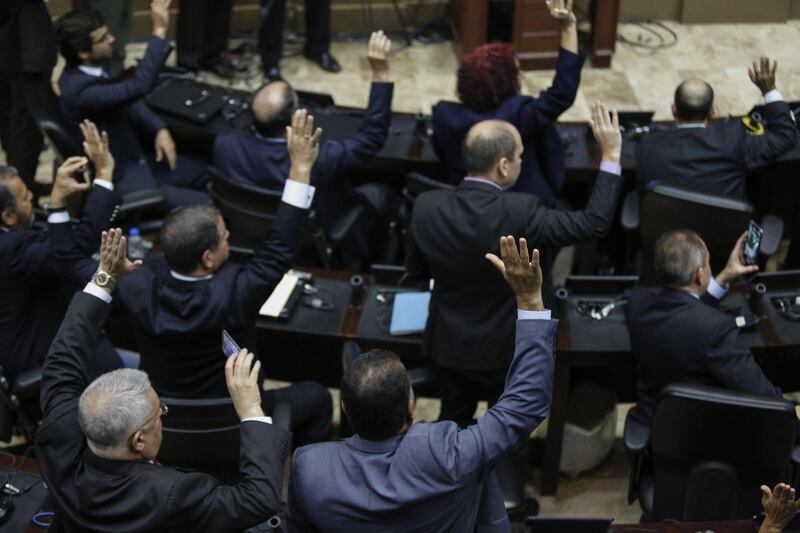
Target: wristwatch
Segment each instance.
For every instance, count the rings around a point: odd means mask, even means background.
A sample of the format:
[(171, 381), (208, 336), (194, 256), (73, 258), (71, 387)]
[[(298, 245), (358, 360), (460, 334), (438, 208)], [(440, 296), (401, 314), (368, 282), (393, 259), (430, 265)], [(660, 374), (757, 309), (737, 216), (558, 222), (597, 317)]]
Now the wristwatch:
[(98, 270), (92, 278), (92, 281), (98, 286), (107, 290), (112, 291), (116, 282), (112, 276), (107, 272), (102, 270)]

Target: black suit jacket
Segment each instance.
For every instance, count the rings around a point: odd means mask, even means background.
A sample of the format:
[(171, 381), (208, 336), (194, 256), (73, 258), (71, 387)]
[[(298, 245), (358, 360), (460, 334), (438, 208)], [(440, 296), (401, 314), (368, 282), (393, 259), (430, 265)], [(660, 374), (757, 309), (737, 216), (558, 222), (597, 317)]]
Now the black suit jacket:
[(110, 147), (118, 168), (122, 170), (127, 166), (139, 163), (144, 156), (138, 140), (142, 137), (153, 139), (157, 131), (166, 127), (165, 123), (149, 108), (143, 99), (155, 86), (159, 73), (171, 51), (170, 42), (150, 35), (146, 52), (133, 77), (118, 82), (86, 74), (76, 67), (66, 67), (59, 80), (61, 112), (76, 138), (80, 139), (79, 123), (87, 118), (96, 123), (99, 129), (107, 131), (110, 139)]
[(720, 302), (706, 292), (701, 300), (684, 291), (667, 289), (641, 289), (633, 292), (626, 309), (626, 316), (633, 354), (638, 358), (639, 368), (638, 385), (639, 401), (631, 414), (641, 422), (649, 426), (658, 394), (666, 385), (679, 382), (691, 382), (780, 398), (782, 392), (767, 380), (750, 351), (738, 338), (738, 330), (731, 316), (717, 309)]
[[(85, 273), (71, 263), (56, 260), (45, 232), (29, 229), (16, 231), (0, 231), (0, 363), (9, 379), (14, 379), (19, 373), (41, 365), (69, 301), (69, 296), (79, 283), (85, 280)], [(69, 223), (49, 225), (51, 228), (73, 230), (75, 235), (74, 245), (78, 253), (88, 256), (98, 250), (101, 231), (107, 227), (116, 205), (117, 196), (105, 188), (97, 186), (92, 189), (81, 220), (74, 230)]]
[(36, 438), (37, 456), (43, 476), (56, 503), (59, 520), (71, 531), (159, 532), (164, 531), (228, 531), (245, 529), (266, 520), (277, 510), (280, 500), (283, 462), (288, 452), (288, 433), (271, 424), (255, 421), (243, 422), (241, 426), (240, 465), (243, 481), (231, 487), (206, 474), (183, 471), (143, 461), (119, 461), (100, 458), (89, 450), (78, 423), (78, 406), (80, 395), (88, 384), (88, 358), (102, 330), (111, 306), (94, 296), (79, 291), (75, 296), (50, 350), (43, 371), (41, 400), (44, 417)]
[(490, 251), (499, 256), (499, 237), (506, 235), (527, 238), (531, 250), (535, 247), (568, 245), (605, 235), (610, 228), (621, 189), (621, 177), (600, 171), (587, 207), (581, 211), (561, 211), (543, 207), (535, 196), (522, 193), (503, 192), (489, 184), (465, 180), (455, 191), (435, 191), (424, 193), (417, 198), (412, 215), (409, 250), (406, 266), (411, 278), (431, 277), (435, 280), (424, 341), (425, 350), (440, 366), (475, 370), (507, 368), (514, 350), (514, 322), (516, 307), (514, 295), (502, 277), (483, 256)]
[(739, 119), (731, 119), (712, 122), (707, 127), (673, 128), (655, 131), (644, 137), (637, 146), (637, 182), (641, 191), (649, 182), (660, 182), (706, 193), (746, 200), (746, 178), (749, 170), (765, 165), (778, 158), (796, 146), (798, 141), (798, 132), (787, 103), (780, 101), (765, 105), (765, 118), (768, 123), (764, 135), (749, 135)]
[(0, 73), (9, 74), (49, 74), (57, 60), (55, 40), (48, 8), (42, 0), (4, 0), (0, 6)]

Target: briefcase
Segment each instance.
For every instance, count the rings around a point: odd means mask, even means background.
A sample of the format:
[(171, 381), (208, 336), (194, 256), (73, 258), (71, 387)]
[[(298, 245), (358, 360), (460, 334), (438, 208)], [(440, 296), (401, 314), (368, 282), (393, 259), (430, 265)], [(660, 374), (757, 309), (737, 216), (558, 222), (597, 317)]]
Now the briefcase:
[(173, 115), (196, 124), (204, 125), (211, 121), (222, 109), (226, 96), (222, 89), (192, 80), (184, 79), (169, 79), (157, 86), (147, 97), (146, 102), (155, 110)]

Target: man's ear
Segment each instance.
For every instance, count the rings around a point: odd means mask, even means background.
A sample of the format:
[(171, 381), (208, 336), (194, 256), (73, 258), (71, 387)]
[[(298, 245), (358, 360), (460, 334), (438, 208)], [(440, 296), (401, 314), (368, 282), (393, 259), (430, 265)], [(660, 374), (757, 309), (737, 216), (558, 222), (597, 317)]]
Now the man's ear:
[(80, 58), (81, 63), (85, 63), (89, 60), (91, 56), (91, 52), (83, 51), (78, 51), (77, 53), (79, 60)]
[(501, 174), (504, 178), (508, 177), (510, 165), (510, 161), (507, 157), (502, 157), (498, 163), (498, 168)]
[(696, 269), (693, 276), (692, 282), (694, 285), (701, 286), (702, 284), (702, 277), (701, 272), (703, 268), (704, 267), (699, 267), (701, 268)]
[(0, 213), (0, 219), (5, 227), (11, 228), (15, 226), (17, 222), (18, 218), (17, 213), (12, 209), (6, 209)]
[(677, 119), (677, 108), (675, 104), (672, 104), (671, 109), (672, 116)]
[(131, 437), (129, 441), (129, 445), (133, 452), (137, 453), (141, 453), (145, 448), (145, 443), (143, 438), (143, 434), (142, 430), (137, 430)]
[(201, 266), (208, 270), (211, 270), (213, 266), (212, 252), (209, 250), (205, 250), (201, 257)]
[(407, 407), (408, 419), (412, 420), (414, 419), (416, 403), (416, 397), (412, 388), (409, 392), (409, 397)]
[(340, 400), (340, 405), (342, 413), (347, 414), (347, 412), (345, 404), (343, 400)]

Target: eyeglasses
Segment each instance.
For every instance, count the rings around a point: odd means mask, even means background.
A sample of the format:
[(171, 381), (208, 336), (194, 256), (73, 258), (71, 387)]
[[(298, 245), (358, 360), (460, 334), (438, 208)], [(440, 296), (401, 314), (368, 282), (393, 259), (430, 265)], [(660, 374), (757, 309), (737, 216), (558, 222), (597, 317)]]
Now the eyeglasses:
[(92, 45), (99, 44), (100, 44), (107, 41), (111, 39), (111, 34), (107, 29), (100, 38), (92, 41)]
[(141, 430), (155, 420), (168, 414), (169, 411), (168, 406), (161, 401), (159, 401), (159, 410), (158, 414), (151, 418), (131, 434), (131, 438), (137, 432)]

